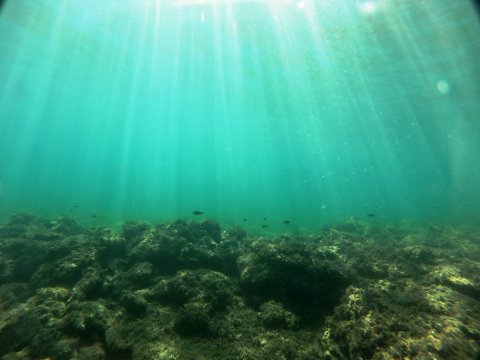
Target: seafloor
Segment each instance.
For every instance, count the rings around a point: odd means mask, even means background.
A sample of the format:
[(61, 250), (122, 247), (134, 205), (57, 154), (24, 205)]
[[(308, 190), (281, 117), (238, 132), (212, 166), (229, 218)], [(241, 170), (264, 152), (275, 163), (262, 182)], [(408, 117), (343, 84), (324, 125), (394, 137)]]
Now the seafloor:
[(179, 221), (157, 225), (127, 222), (119, 232), (104, 228), (86, 228), (68, 217), (48, 220), (17, 213), (0, 227), (0, 358), (4, 360), (21, 359), (80, 359), (84, 360), (119, 359), (303, 359), (480, 359), (480, 226), (425, 226), (406, 229), (399, 226), (373, 225), (351, 220), (312, 235), (286, 235), (273, 238), (252, 237), (240, 228), (223, 229), (214, 221), (194, 222)]

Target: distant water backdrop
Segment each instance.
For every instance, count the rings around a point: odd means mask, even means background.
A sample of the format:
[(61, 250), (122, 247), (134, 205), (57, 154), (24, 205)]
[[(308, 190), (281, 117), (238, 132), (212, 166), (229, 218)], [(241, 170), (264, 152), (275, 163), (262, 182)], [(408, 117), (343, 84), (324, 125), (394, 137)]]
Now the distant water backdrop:
[(379, 222), (462, 222), (480, 219), (480, 23), (471, 1), (405, 0), (206, 1), (114, 0), (15, 0), (5, 2), (0, 17), (0, 218), (21, 210), (45, 216), (68, 215), (87, 222), (114, 224), (126, 219), (161, 221), (210, 217), (228, 225), (241, 225), (256, 232), (308, 231), (352, 217)]

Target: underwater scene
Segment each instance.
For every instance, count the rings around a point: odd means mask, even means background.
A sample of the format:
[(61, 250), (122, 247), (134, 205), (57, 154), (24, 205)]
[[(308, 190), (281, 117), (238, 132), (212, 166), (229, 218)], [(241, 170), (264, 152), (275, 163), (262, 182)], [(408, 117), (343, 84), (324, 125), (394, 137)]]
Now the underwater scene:
[(0, 360), (205, 360), (480, 359), (480, 6), (468, 0), (0, 0)]

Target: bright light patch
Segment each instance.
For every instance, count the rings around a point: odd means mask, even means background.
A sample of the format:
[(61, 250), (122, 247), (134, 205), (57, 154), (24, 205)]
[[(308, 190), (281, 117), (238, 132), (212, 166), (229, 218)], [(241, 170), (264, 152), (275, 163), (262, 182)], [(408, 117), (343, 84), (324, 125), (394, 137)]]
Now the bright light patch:
[(359, 4), (358, 7), (361, 13), (366, 14), (370, 14), (374, 13), (377, 9), (377, 5), (375, 2), (371, 1), (364, 1)]
[(174, 5), (177, 6), (183, 6), (204, 5), (219, 5), (224, 4), (245, 3), (266, 3), (274, 1), (272, 0), (174, 0)]
[(305, 2), (303, 1), (299, 1), (301, 2), (296, 3), (296, 7), (300, 9), (304, 9), (305, 7)]
[(248, 3), (253, 4), (262, 4), (266, 5), (271, 9), (277, 9), (281, 7), (289, 7), (293, 5), (301, 10), (306, 9), (307, 1), (301, 0), (300, 1), (296, 0), (172, 0), (172, 4), (176, 7), (203, 6), (219, 6), (240, 4), (244, 4)]
[(437, 90), (442, 94), (448, 94), (450, 91), (450, 86), (448, 82), (444, 80), (439, 80), (436, 85)]

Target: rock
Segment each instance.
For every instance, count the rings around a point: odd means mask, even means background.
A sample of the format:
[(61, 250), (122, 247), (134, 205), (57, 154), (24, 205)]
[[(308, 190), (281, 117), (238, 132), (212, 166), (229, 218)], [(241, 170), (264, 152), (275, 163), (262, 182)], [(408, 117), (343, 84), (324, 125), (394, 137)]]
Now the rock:
[(271, 239), (249, 237), (241, 228), (222, 230), (217, 222), (209, 221), (199, 223), (182, 221), (152, 226), (142, 223), (125, 223), (121, 233), (104, 228), (87, 229), (65, 218), (46, 220), (26, 215), (16, 215), (0, 227), (0, 360), (50, 359), (54, 360), (151, 359), (358, 359), (444, 358), (475, 359), (480, 351), (480, 309), (478, 305), (480, 277), (480, 228), (445, 226), (433, 229), (420, 227), (407, 231), (387, 225), (372, 224), (351, 219), (341, 231), (335, 228), (308, 235), (286, 235)]
[(179, 360), (186, 357), (181, 356), (182, 352), (177, 349), (179, 346), (172, 340), (163, 339), (159, 341), (145, 342), (137, 343), (134, 347), (132, 354), (132, 358), (136, 360)]
[(272, 301), (270, 301), (265, 303), (260, 306), (260, 312), (258, 313), (258, 317), (260, 321), (265, 327), (273, 329), (293, 329), (298, 327), (298, 318), (291, 312), (287, 310), (279, 303)]
[(174, 273), (180, 266), (178, 259), (180, 252), (187, 242), (186, 239), (169, 235), (158, 229), (154, 229), (146, 233), (144, 238), (140, 241), (129, 251), (128, 258), (128, 262), (132, 264), (140, 262), (148, 262), (153, 264), (158, 272), (165, 274)]
[(69, 360), (74, 359), (77, 355), (76, 349), (78, 346), (77, 341), (73, 339), (61, 339), (55, 343), (51, 349), (48, 349), (48, 352), (54, 360)]
[(214, 313), (225, 310), (231, 302), (233, 298), (233, 286), (225, 275), (218, 272), (207, 270), (185, 270), (177, 273), (175, 277), (160, 281), (157, 285), (150, 289), (148, 298), (166, 305), (172, 305), (178, 307), (190, 302), (203, 302), (206, 308), (209, 313)]
[(243, 229), (239, 227), (231, 227), (233, 228), (229, 228), (226, 232), (229, 238), (234, 238), (237, 240), (242, 240), (246, 238), (247, 236), (247, 232)]
[(132, 351), (134, 338), (130, 334), (127, 328), (120, 325), (115, 325), (107, 329), (105, 333), (105, 343), (106, 349), (110, 355), (111, 355), (115, 358), (121, 359), (130, 357)]
[(126, 258), (127, 252), (127, 244), (126, 239), (119, 234), (107, 228), (98, 228), (89, 231), (89, 236), (93, 239), (95, 239), (98, 247), (99, 258), (103, 266), (108, 266), (108, 264), (117, 259)]
[(5, 312), (0, 313), (0, 356), (25, 347), (29, 347), (30, 355), (34, 358), (40, 358), (51, 355), (51, 351), (55, 346), (64, 336), (62, 332), (63, 326), (63, 318), (66, 308), (62, 291), (51, 288), (39, 292), (24, 303), (18, 305)]
[(5, 256), (3, 256), (0, 252), (0, 285), (15, 281), (15, 276), (14, 272), (15, 266), (15, 261), (12, 259)]
[(104, 348), (102, 344), (98, 342), (91, 345), (82, 346), (78, 351), (78, 360), (103, 360), (107, 358), (107, 356)]
[(41, 265), (29, 281), (33, 287), (50, 286), (64, 286), (73, 287), (83, 276), (86, 269), (97, 261), (97, 249), (91, 244), (87, 244), (79, 243), (76, 249), (72, 249), (70, 254), (54, 262), (47, 262)]
[(185, 336), (193, 336), (208, 337), (212, 335), (210, 324), (211, 320), (208, 314), (209, 310), (205, 303), (197, 302), (192, 302), (182, 306), (175, 319), (174, 324), (174, 330), (179, 334)]
[(24, 213), (18, 213), (11, 216), (4, 224), (0, 226), (0, 237), (5, 238), (18, 238), (24, 236), (31, 226), (35, 226), (38, 221), (36, 217), (32, 215)]
[(101, 296), (103, 288), (103, 283), (104, 283), (101, 272), (101, 268), (98, 266), (91, 266), (84, 271), (84, 275), (75, 285), (72, 291), (73, 291), (75, 300), (94, 300)]
[(105, 281), (103, 285), (103, 290), (105, 294), (118, 302), (125, 292), (138, 290), (150, 286), (153, 282), (154, 277), (153, 268), (153, 264), (146, 262), (141, 263), (136, 263), (126, 271), (116, 270), (116, 274), (113, 276), (105, 276)]
[(52, 231), (65, 235), (77, 235), (83, 233), (86, 229), (78, 223), (73, 219), (65, 217), (58, 217), (58, 218), (52, 221)]
[(32, 295), (32, 291), (23, 283), (8, 283), (0, 286), (0, 313), (17, 305), (25, 301)]
[(472, 274), (471, 278), (462, 274), (462, 272), (456, 267), (450, 264), (445, 264), (447, 265), (437, 266), (434, 270), (430, 275), (434, 281), (443, 285), (447, 286), (456, 291), (472, 298), (476, 300), (480, 300), (480, 283), (474, 281), (473, 278), (478, 278), (477, 273)]
[(221, 228), (217, 221), (210, 220), (205, 220), (199, 223), (192, 222), (189, 227), (190, 235), (188, 238), (189, 240), (194, 241), (205, 236), (211, 237), (214, 241), (219, 242), (221, 239)]
[(37, 270), (39, 266), (44, 264), (47, 261), (49, 249), (49, 243), (41, 242), (18, 238), (20, 239), (7, 239), (0, 245), (1, 259), (2, 259), (6, 280), (11, 281), (24, 282), (29, 281), (31, 277)]
[(122, 235), (123, 237), (129, 245), (132, 244), (134, 245), (140, 241), (143, 237), (145, 232), (150, 228), (148, 224), (139, 222), (127, 221), (122, 225)]
[(65, 324), (67, 331), (88, 340), (95, 339), (103, 339), (105, 331), (113, 324), (114, 320), (113, 314), (111, 312), (103, 303), (86, 301), (84, 302), (74, 301), (68, 305), (65, 317)]
[(134, 293), (127, 293), (123, 295), (120, 301), (121, 305), (124, 306), (127, 311), (131, 316), (136, 317), (141, 317), (145, 316), (147, 311), (148, 303), (141, 295)]
[(312, 321), (332, 311), (334, 306), (338, 304), (349, 283), (345, 275), (323, 257), (321, 253), (317, 252), (313, 245), (295, 242), (282, 242), (278, 243), (256, 243), (254, 253), (250, 253), (239, 259), (239, 267), (241, 288), (245, 291), (251, 303), (255, 306), (270, 300), (275, 300), (306, 321)]

